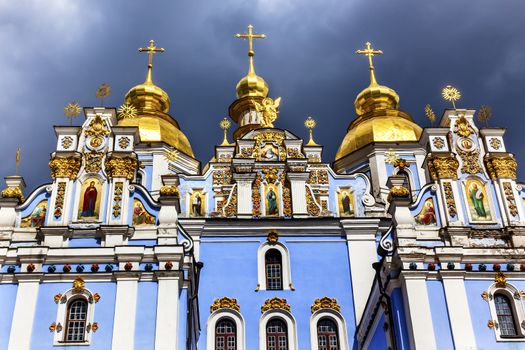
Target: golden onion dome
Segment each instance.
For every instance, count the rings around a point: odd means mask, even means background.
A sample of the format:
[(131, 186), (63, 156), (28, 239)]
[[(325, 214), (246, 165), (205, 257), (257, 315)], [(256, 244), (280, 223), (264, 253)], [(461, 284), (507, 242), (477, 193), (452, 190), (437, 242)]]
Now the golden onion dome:
[(257, 75), (251, 70), (248, 74), (239, 81), (236, 87), (236, 95), (238, 99), (245, 97), (268, 97), (269, 87), (265, 80), (261, 77)]
[(148, 52), (150, 55), (147, 75), (144, 83), (135, 86), (129, 90), (125, 96), (125, 105), (133, 111), (130, 113), (119, 113), (118, 126), (131, 126), (138, 127), (141, 142), (163, 142), (192, 157), (194, 156), (191, 146), (187, 138), (180, 129), (177, 121), (168, 114), (170, 107), (170, 99), (167, 93), (162, 89), (154, 84), (152, 78), (152, 62), (151, 57), (153, 52), (163, 52), (164, 49), (156, 48), (153, 41), (149, 41), (151, 46), (138, 50)]

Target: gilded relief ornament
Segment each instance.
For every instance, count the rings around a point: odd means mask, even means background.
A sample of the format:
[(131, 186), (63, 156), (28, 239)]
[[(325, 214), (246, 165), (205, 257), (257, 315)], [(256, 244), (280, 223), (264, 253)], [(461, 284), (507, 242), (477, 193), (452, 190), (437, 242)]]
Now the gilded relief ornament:
[(505, 288), (507, 283), (506, 280), (506, 276), (503, 272), (499, 272), (495, 274), (495, 280), (496, 286), (501, 288)]
[(214, 300), (214, 302), (210, 307), (210, 313), (212, 313), (217, 310), (224, 309), (232, 309), (238, 311), (240, 311), (240, 307), (237, 301), (238, 300), (234, 298), (225, 297), (218, 299), (218, 298)]
[(99, 137), (104, 137), (110, 134), (110, 132), (101, 116), (97, 114), (91, 121), (88, 126), (89, 127), (85, 130), (85, 134), (86, 136)]
[(279, 237), (277, 232), (273, 231), (272, 231), (268, 234), (267, 239), (267, 241), (271, 244), (276, 244), (278, 241)]
[(81, 292), (85, 290), (85, 282), (81, 277), (77, 277), (73, 282), (73, 288), (74, 292)]
[(315, 128), (316, 124), (316, 122), (312, 116), (308, 116), (304, 123), (305, 127), (309, 130), (309, 140), (306, 146), (318, 146), (318, 145), (313, 139), (313, 129)]
[(132, 180), (134, 176), (137, 169), (138, 163), (136, 158), (128, 156), (120, 157), (113, 156), (106, 159), (105, 166), (105, 170), (108, 175), (113, 178), (116, 177), (124, 177), (129, 180)]
[(512, 184), (509, 182), (505, 182), (504, 181), (503, 186), (505, 197), (507, 201), (507, 206), (509, 210), (509, 213), (514, 217), (518, 216), (518, 210), (515, 199), (514, 194), (512, 187)]
[(235, 215), (237, 212), (237, 188), (238, 187), (234, 186), (231, 191), (231, 196), (228, 203), (228, 196), (224, 201), (223, 208), (223, 212), (226, 217), (230, 217)]
[(261, 215), (261, 195), (260, 193), (261, 177), (260, 173), (257, 173), (253, 183), (252, 186), (252, 213), (253, 217), (260, 217)]
[(445, 140), (443, 138), (439, 137), (435, 137), (432, 142), (434, 147), (439, 150), (443, 149), (445, 145)]
[(179, 191), (177, 187), (178, 186), (170, 185), (164, 185), (166, 186), (162, 186), (159, 191), (160, 196), (177, 197), (179, 197)]
[(458, 177), (457, 171), (459, 166), (459, 163), (455, 157), (451, 154), (445, 156), (441, 156), (433, 155), (429, 157), (427, 163), (429, 171), (431, 178), (435, 181), (446, 178), (457, 179)]
[(461, 170), (462, 173), (475, 174), (479, 173), (483, 171), (479, 161), (479, 157), (480, 151), (478, 150), (469, 151), (465, 151), (458, 147), (457, 152), (460, 157), (462, 161), (462, 165)]
[(137, 111), (136, 107), (130, 104), (122, 104), (117, 111), (120, 120), (121, 119), (132, 119), (137, 117), (138, 109)]
[(306, 189), (307, 214), (311, 216), (319, 216), (321, 210), (319, 206), (316, 202), (313, 195), (310, 187), (306, 186), (305, 191)]
[(11, 198), (18, 199), (18, 202), (21, 203), (24, 201), (24, 197), (22, 191), (19, 187), (8, 187), (4, 189), (3, 189), (1, 193), (2, 198)]
[(66, 136), (62, 138), (61, 143), (62, 147), (67, 150), (68, 149), (70, 148), (73, 143), (73, 138), (69, 136)]
[(283, 161), (286, 159), (286, 150), (283, 144), (285, 137), (284, 132), (274, 132), (276, 131), (271, 132), (267, 131), (267, 132), (260, 133), (254, 136), (254, 138), (256, 141), (256, 148), (254, 152), (254, 157), (261, 158), (266, 155), (262, 153), (264, 150), (264, 146), (269, 143), (276, 144), (278, 148), (278, 160)]
[(55, 156), (50, 160), (49, 165), (51, 172), (52, 178), (54, 179), (57, 177), (67, 177), (73, 180), (75, 180), (77, 176), (81, 166), (81, 158), (77, 156), (63, 157), (59, 157)]
[(410, 197), (410, 193), (408, 189), (406, 187), (402, 186), (393, 186), (390, 190), (387, 199), (388, 202), (390, 202), (395, 198), (408, 198)]
[(336, 311), (340, 313), (341, 311), (340, 307), (338, 304), (336, 299), (334, 298), (333, 298), (324, 297), (319, 299), (315, 299), (314, 303), (312, 304), (311, 309), (312, 314), (318, 310), (323, 309), (331, 309)]
[(114, 218), (117, 218), (121, 216), (122, 192), (123, 194), (123, 182), (116, 182), (115, 185), (114, 189), (113, 206), (112, 210), (113, 209), (112, 213)]
[(292, 215), (292, 208), (291, 191), (288, 183), (283, 186), (283, 216), (286, 217), (291, 217)]
[(510, 154), (506, 154), (502, 156), (485, 156), (485, 165), (491, 179), (494, 180), (501, 178), (509, 178), (515, 180), (516, 178), (516, 170), (517, 166), (516, 161)]
[(251, 100), (253, 104), (258, 112), (262, 112), (261, 121), (260, 125), (264, 128), (272, 128), (274, 127), (273, 123), (277, 118), (279, 112), (279, 108), (281, 100), (281, 97), (278, 97), (275, 101), (271, 98), (265, 97), (260, 104), (256, 100)]
[(453, 193), (452, 184), (449, 182), (444, 182), (443, 184), (445, 196), (445, 199), (450, 217), (456, 217), (457, 213), (457, 210), (455, 202)]
[(489, 141), (490, 146), (494, 149), (497, 150), (499, 150), (501, 148), (502, 144), (501, 140), (497, 138), (490, 138)]
[(472, 126), (466, 118), (466, 117), (462, 115), (456, 122), (454, 129), (454, 132), (460, 136), (463, 137), (467, 138), (468, 137), (475, 132)]
[(86, 172), (91, 173), (97, 173), (101, 170), (102, 166), (102, 160), (104, 156), (104, 152), (98, 152), (95, 151), (91, 152), (84, 152), (84, 161), (85, 163), (84, 168)]
[(64, 199), (66, 184), (65, 182), (59, 182), (57, 185), (57, 193), (55, 202), (55, 206), (54, 215), (57, 219), (61, 217), (64, 203)]
[(264, 304), (261, 307), (261, 313), (263, 313), (269, 310), (279, 309), (288, 311), (289, 313), (291, 310), (291, 308), (286, 299), (282, 298), (274, 297), (275, 298), (265, 300)]
[(498, 322), (495, 320), (490, 320), (487, 323), (487, 327), (490, 329), (494, 329), (492, 328), (498, 329), (499, 327)]
[(125, 149), (129, 146), (130, 142), (130, 138), (128, 137), (120, 137), (118, 143), (120, 148)]
[(221, 146), (229, 146), (231, 145), (228, 140), (227, 137), (227, 132), (231, 125), (231, 123), (227, 117), (224, 117), (219, 124), (220, 128), (223, 129), (223, 135), (224, 133), (223, 139), (223, 143), (222, 141)]

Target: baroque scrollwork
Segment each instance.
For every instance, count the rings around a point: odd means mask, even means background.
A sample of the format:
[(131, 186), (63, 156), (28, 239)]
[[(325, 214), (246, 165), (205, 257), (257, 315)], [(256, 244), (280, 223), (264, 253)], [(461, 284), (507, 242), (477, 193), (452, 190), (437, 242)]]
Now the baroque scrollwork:
[(455, 157), (451, 154), (444, 156), (437, 156), (433, 155), (429, 157), (427, 162), (429, 171), (431, 178), (435, 181), (445, 178), (457, 179), (458, 177), (457, 170), (459, 166), (459, 163)]
[(57, 177), (67, 177), (73, 180), (76, 179), (81, 166), (81, 158), (77, 156), (63, 157), (59, 157), (55, 156), (50, 160), (49, 165), (51, 172), (52, 178), (54, 179)]
[(461, 116), (457, 121), (454, 128), (454, 132), (460, 136), (463, 137), (467, 137), (474, 133), (475, 132), (472, 126), (469, 122), (465, 117), (466, 116)]
[(220, 309), (232, 309), (238, 311), (240, 311), (240, 307), (237, 301), (238, 300), (234, 298), (225, 297), (218, 299), (218, 298), (214, 300), (214, 302), (210, 307), (210, 313)]
[(265, 300), (264, 304), (261, 307), (261, 313), (263, 313), (269, 310), (276, 309), (280, 309), (285, 310), (289, 312), (291, 311), (291, 308), (286, 299), (282, 298), (274, 297), (275, 298)]
[(105, 170), (107, 174), (111, 177), (124, 177), (129, 180), (132, 180), (135, 174), (138, 164), (137, 159), (133, 157), (128, 156), (122, 157), (117, 157), (113, 156), (106, 159), (105, 166)]
[(93, 173), (97, 173), (101, 170), (102, 164), (102, 160), (104, 156), (104, 152), (98, 152), (95, 151), (91, 152), (84, 152), (84, 161), (85, 163), (84, 168), (86, 172)]
[(490, 177), (494, 180), (501, 178), (505, 178), (516, 179), (516, 172), (517, 164), (515, 159), (509, 154), (501, 156), (497, 156), (491, 155), (485, 157), (485, 164)]
[(313, 313), (318, 310), (323, 309), (332, 309), (338, 312), (341, 312), (341, 309), (337, 302), (338, 301), (334, 298), (325, 297), (316, 299), (315, 300), (311, 307), (311, 312)]
[(406, 187), (402, 186), (393, 186), (390, 190), (389, 195), (388, 193), (387, 201), (391, 202), (394, 198), (409, 198), (410, 196), (410, 192)]
[(482, 172), (482, 168), (479, 161), (479, 156), (480, 152), (479, 150), (465, 151), (458, 148), (457, 152), (461, 158), (462, 162), (462, 166), (461, 169), (462, 173), (475, 174)]

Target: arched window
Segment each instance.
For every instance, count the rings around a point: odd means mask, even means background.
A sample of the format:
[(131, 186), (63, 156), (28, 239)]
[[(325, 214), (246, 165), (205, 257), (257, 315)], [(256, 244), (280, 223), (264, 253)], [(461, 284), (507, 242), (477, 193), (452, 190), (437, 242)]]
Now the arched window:
[(282, 265), (282, 255), (277, 249), (271, 249), (266, 252), (265, 257), (266, 284), (266, 290), (283, 290)]
[(328, 318), (324, 318), (319, 320), (317, 325), (318, 345), (319, 350), (339, 350), (339, 342), (336, 323), (332, 320)]
[(266, 326), (266, 350), (288, 350), (288, 332), (286, 323), (282, 320), (278, 318), (274, 318), (269, 321)]
[(66, 331), (65, 342), (83, 342), (85, 339), (85, 335), (87, 316), (87, 311), (88, 307), (86, 299), (75, 299), (70, 302), (68, 306), (66, 326)]
[(237, 336), (236, 333), (236, 326), (233, 320), (223, 318), (217, 322), (215, 329), (215, 350), (237, 350), (236, 341)]
[(501, 293), (494, 294), (494, 300), (496, 311), (501, 334), (502, 337), (510, 336), (512, 337), (518, 335), (516, 327), (515, 316), (513, 311), (511, 302), (507, 296)]

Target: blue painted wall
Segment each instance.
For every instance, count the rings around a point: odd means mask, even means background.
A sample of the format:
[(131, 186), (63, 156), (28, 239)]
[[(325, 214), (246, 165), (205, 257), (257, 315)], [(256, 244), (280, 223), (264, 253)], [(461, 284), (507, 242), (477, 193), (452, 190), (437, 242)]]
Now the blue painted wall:
[(403, 296), (402, 292), (400, 288), (395, 288), (392, 292), (391, 296), (392, 306), (392, 311), (394, 320), (397, 345), (399, 350), (410, 349), (410, 345), (408, 335), (408, 330), (406, 320), (404, 305)]
[[(257, 250), (266, 240), (260, 237), (243, 237), (242, 239), (256, 242), (237, 242), (219, 243), (212, 243), (213, 239), (203, 238), (201, 245), (201, 259), (205, 264), (201, 273), (199, 301), (200, 305), (202, 333), (199, 342), (199, 348), (205, 348), (206, 334), (206, 323), (209, 316), (209, 308), (215, 299), (226, 296), (236, 298), (241, 308), (241, 313), (246, 321), (246, 349), (258, 349), (258, 331), (261, 307), (266, 299), (277, 297), (286, 298), (291, 307), (291, 311), (297, 322), (298, 349), (310, 349), (310, 308), (316, 298), (327, 296), (337, 299), (347, 324), (351, 349), (353, 346), (355, 329), (354, 308), (352, 297), (352, 289), (347, 246), (345, 241), (339, 237), (323, 237), (322, 239), (340, 240), (337, 242), (306, 242), (306, 238), (292, 237), (281, 237), (280, 241), (289, 249), (292, 281), (295, 291), (255, 291), (257, 284)], [(288, 242), (292, 240), (302, 242)]]
[(430, 302), (431, 313), (437, 348), (444, 350), (453, 350), (454, 348), (452, 335), (447, 308), (446, 300), (444, 292), (442, 281), (427, 281), (427, 289)]
[[(44, 283), (40, 285), (35, 316), (35, 321), (32, 334), (31, 347), (32, 350), (51, 349), (57, 350), (58, 349), (68, 350), (79, 349), (86, 349), (86, 346), (53, 346), (53, 335), (48, 328), (50, 324), (56, 320), (57, 312), (57, 305), (54, 301), (54, 295), (65, 292), (71, 288), (71, 283)], [(100, 301), (95, 306), (94, 322), (98, 322), (99, 328), (92, 336), (92, 340), (89, 349), (104, 350), (109, 349), (112, 339), (113, 324), (116, 288), (116, 283), (101, 282), (99, 283), (86, 283), (86, 288), (94, 293), (99, 293), (101, 297)]]
[(373, 334), (373, 336), (370, 344), (368, 349), (373, 350), (382, 350), (387, 349), (386, 333), (385, 332), (383, 328), (384, 322), (384, 316), (382, 315), (380, 320)]
[(15, 284), (1, 284), (0, 287), (0, 349), (7, 349), (11, 327), (11, 326), (16, 299), (16, 297), (18, 286)]
[(157, 294), (158, 286), (157, 282), (140, 282), (138, 284), (136, 314), (135, 333), (135, 337), (134, 341), (136, 349), (154, 349), (155, 335), (156, 312), (157, 304)]

